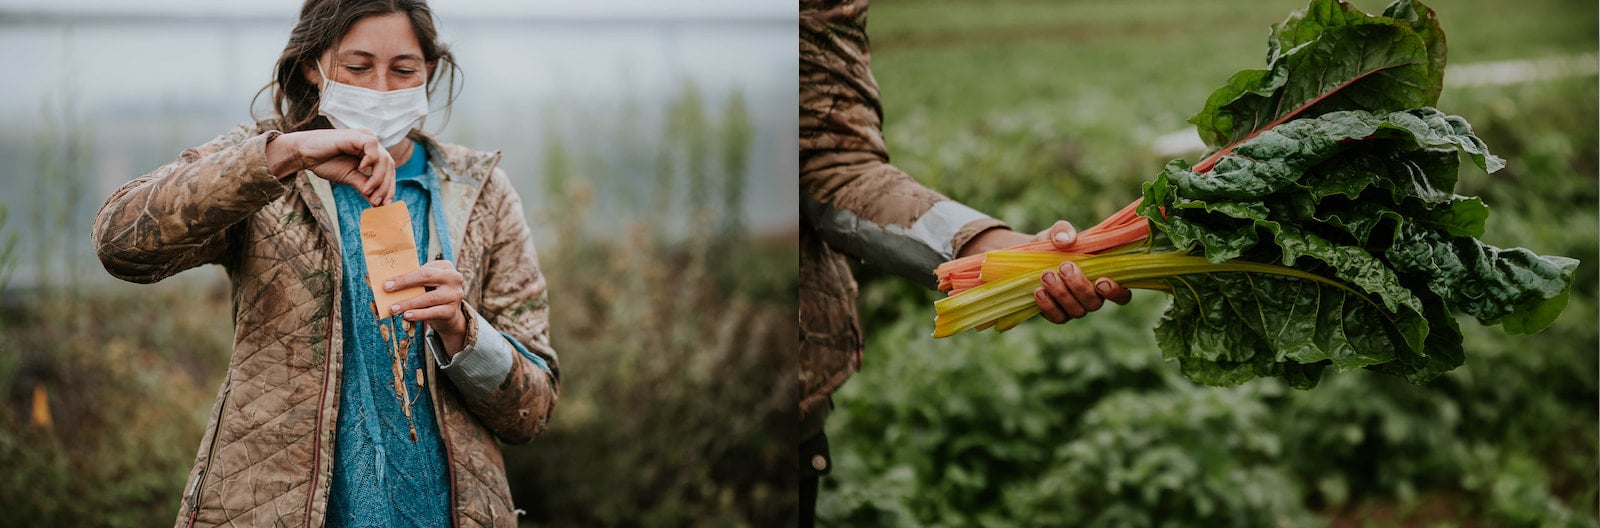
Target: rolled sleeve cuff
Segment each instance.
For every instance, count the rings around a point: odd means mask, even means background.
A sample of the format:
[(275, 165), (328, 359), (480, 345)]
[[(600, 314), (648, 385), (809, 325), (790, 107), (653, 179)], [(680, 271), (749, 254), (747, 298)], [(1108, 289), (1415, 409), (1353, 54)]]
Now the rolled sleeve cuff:
[(987, 229), (1008, 227), (1004, 223), (957, 201), (941, 200), (933, 204), (909, 226), (881, 225), (845, 209), (839, 209), (808, 197), (804, 205), (811, 208), (814, 224), (830, 244), (846, 253), (930, 288), (936, 285), (934, 271), (938, 265), (953, 259), (961, 248), (979, 233)]
[(515, 349), (489, 322), (475, 311), (471, 311), (476, 325), (475, 340), (471, 334), (462, 350), (448, 358), (441, 338), (430, 329), (427, 341), (432, 354), (439, 367), (465, 396), (474, 399), (486, 397), (502, 383), (511, 370)]

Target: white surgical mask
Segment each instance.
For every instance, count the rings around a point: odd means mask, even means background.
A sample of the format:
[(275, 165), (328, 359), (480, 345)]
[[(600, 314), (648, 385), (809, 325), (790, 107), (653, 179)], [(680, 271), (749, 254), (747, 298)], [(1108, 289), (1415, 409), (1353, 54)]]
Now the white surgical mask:
[(336, 128), (345, 129), (365, 128), (373, 132), (380, 140), (381, 146), (391, 148), (403, 141), (409, 131), (416, 126), (429, 113), (428, 100), (424, 85), (384, 92), (337, 82), (323, 74), (319, 60), (317, 66), (325, 81), (321, 89), (319, 108), (320, 115), (326, 116)]

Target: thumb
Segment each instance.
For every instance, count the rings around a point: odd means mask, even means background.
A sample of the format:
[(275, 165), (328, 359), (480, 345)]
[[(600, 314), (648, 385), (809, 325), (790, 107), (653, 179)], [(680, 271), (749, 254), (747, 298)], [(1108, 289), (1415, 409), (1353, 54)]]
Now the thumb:
[(1075, 242), (1077, 235), (1076, 229), (1068, 222), (1064, 220), (1059, 220), (1052, 225), (1044, 234), (1047, 238), (1057, 250), (1067, 250)]

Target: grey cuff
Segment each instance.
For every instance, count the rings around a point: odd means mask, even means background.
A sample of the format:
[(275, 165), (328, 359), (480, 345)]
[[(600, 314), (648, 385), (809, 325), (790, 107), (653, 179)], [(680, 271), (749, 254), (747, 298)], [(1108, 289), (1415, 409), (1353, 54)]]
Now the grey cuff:
[(445, 347), (437, 333), (429, 329), (426, 342), (436, 362), (466, 398), (479, 399), (487, 396), (499, 387), (511, 370), (515, 352), (513, 346), (485, 319), (474, 311), (473, 315), (477, 326), (476, 342), (467, 344), (462, 350), (446, 361)]
[[(837, 208), (804, 195), (802, 207), (807, 208), (814, 226), (835, 249), (930, 288), (936, 284), (934, 270), (937, 266), (954, 258), (956, 251), (955, 243), (965, 227), (980, 221), (983, 226), (994, 227), (1004, 225), (985, 214), (954, 200), (937, 201), (910, 226), (880, 225), (851, 211)], [(967, 239), (976, 233), (965, 233)]]

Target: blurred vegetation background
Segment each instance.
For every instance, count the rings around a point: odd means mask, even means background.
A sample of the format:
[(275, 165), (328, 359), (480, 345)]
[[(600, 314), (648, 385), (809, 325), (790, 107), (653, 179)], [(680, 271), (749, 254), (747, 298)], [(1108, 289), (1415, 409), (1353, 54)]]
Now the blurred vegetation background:
[[(440, 8), (441, 32), (462, 60), (467, 84), (446, 129), (441, 115), (430, 117), (427, 128), (448, 141), (505, 153), (503, 164), (523, 198), (551, 291), (553, 343), (563, 359), (562, 400), (547, 432), (529, 445), (504, 448), (512, 490), (527, 526), (775, 526), (794, 518), (796, 494), (793, 470), (797, 273), (795, 190), (771, 191), (795, 170), (793, 8), (739, 11), (702, 20), (679, 13), (546, 13), (536, 7), (483, 12)], [(267, 12), (151, 13), (127, 17), (4, 10), (0, 5), (0, 41), (29, 44), (41, 62), (20, 65), (39, 86), (7, 83), (0, 112), (24, 126), (1, 133), (0, 276), (0, 526), (163, 526), (172, 522), (212, 402), (225, 373), (233, 337), (228, 287), (220, 267), (200, 268), (148, 287), (117, 282), (104, 273), (87, 242), (90, 220), (110, 190), (245, 120), (250, 95), (264, 81), (293, 21), (292, 6)], [(139, 63), (123, 86), (104, 85), (119, 49), (105, 46), (112, 41), (161, 60)], [(195, 64), (219, 49), (228, 68)], [(173, 61), (189, 78), (160, 78)], [(196, 48), (179, 33), (208, 44)]]
[[(1595, 526), (1600, 476), (1597, 297), (1597, 19), (1595, 2), (1558, 0), (1430, 0), (1448, 36), (1450, 60), (1441, 110), (1466, 117), (1509, 167), (1493, 175), (1464, 167), (1458, 193), (1481, 196), (1492, 209), (1486, 242), (1583, 260), (1568, 308), (1556, 325), (1535, 336), (1509, 336), (1465, 319), (1466, 365), (1425, 386), (1367, 371), (1327, 374), (1316, 389), (1300, 392), (1268, 379), (1230, 388), (1198, 387), (1163, 360), (1150, 332), (1168, 301), (1152, 292), (1059, 327), (1035, 319), (1005, 334), (972, 333), (932, 340), (932, 293), (865, 266), (858, 269), (866, 347), (862, 370), (837, 395), (829, 425), (836, 470), (823, 481), (818, 524), (829, 526), (1284, 526)], [(885, 110), (885, 134), (893, 162), (928, 185), (1025, 230), (1042, 230), (1059, 217), (1087, 227), (1129, 202), (1169, 158), (1200, 159), (1199, 141), (1186, 121), (1234, 71), (1265, 66), (1267, 28), (1306, 4), (1303, 0), (998, 2), (907, 0), (874, 3), (868, 28)], [(1382, 11), (1386, 1), (1353, 2), (1368, 13)]]

